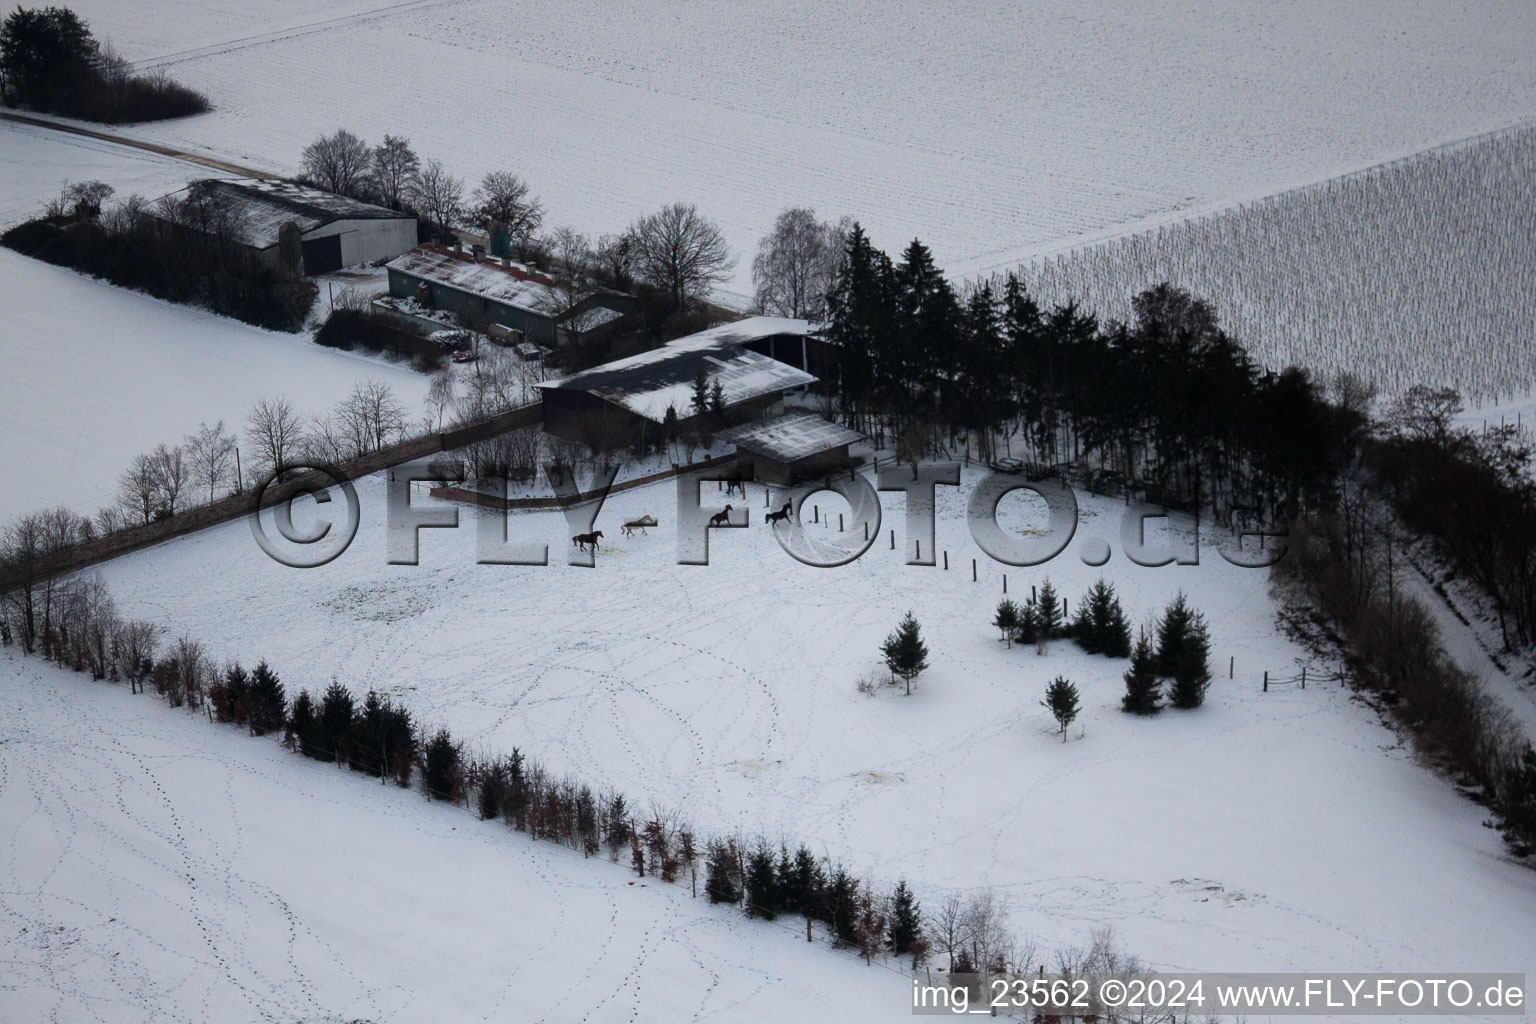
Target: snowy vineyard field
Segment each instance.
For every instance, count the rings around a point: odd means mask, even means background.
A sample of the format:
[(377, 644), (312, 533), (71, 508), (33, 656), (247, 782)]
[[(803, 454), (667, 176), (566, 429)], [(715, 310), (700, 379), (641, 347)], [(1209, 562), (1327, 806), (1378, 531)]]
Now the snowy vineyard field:
[(1327, 375), (1346, 370), (1364, 376), (1390, 395), (1419, 383), (1454, 386), (1473, 399), (1526, 396), (1536, 375), (1536, 125), (1525, 125), (1417, 155), (1320, 184), (1026, 263), (1018, 272), (1036, 298), (1054, 302), (1074, 300), (1103, 317), (1129, 318), (1129, 298), (1146, 287), (1169, 280), (1213, 302), (1225, 325), (1263, 365), (1276, 369), (1296, 363)]

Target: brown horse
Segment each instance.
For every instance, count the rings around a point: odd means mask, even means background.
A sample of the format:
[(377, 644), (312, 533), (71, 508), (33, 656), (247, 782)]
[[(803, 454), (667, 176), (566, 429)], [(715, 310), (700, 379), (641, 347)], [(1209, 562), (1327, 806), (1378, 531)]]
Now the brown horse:
[(766, 518), (766, 523), (772, 527), (778, 522), (787, 520), (790, 514), (792, 506), (792, 502), (786, 502), (780, 510), (769, 513)]
[(722, 511), (714, 515), (709, 519), (708, 526), (711, 528), (717, 528), (725, 525), (729, 525), (729, 514), (734, 506), (727, 504)]
[(572, 537), (573, 545), (579, 546), (581, 550), (585, 551), (589, 543), (594, 551), (598, 549), (598, 539), (603, 536), (603, 531), (595, 531), (589, 533), (579, 534)]

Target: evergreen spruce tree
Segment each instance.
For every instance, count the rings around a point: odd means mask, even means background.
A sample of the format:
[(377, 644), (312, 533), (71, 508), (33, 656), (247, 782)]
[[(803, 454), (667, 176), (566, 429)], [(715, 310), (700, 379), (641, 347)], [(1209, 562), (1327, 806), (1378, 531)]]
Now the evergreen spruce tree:
[(1079, 708), (1079, 696), (1076, 686), (1062, 676), (1057, 676), (1048, 687), (1046, 697), (1042, 703), (1052, 714), (1058, 724), (1063, 743), (1066, 741), (1066, 731), (1077, 716)]
[(900, 879), (891, 899), (890, 910), (890, 941), (893, 952), (900, 956), (911, 951), (921, 935), (921, 915), (919, 905), (905, 881)]
[(1106, 610), (1106, 618), (1098, 625), (1103, 653), (1111, 657), (1120, 658), (1130, 658), (1132, 647), (1131, 642), (1132, 630), (1121, 605), (1111, 586), (1109, 592), (1110, 597)]
[(693, 415), (702, 415), (708, 411), (710, 395), (708, 374), (704, 368), (700, 367), (696, 375), (692, 388), (691, 403)]
[(478, 811), (482, 820), (492, 820), (500, 815), (502, 791), (504, 782), (502, 765), (493, 762), (484, 767), (479, 787)]
[(416, 751), (416, 733), (411, 716), (408, 711), (385, 700), (381, 711), (382, 723), (380, 733), (385, 738), (380, 754), (382, 771), (389, 773), (398, 787), (409, 788)]
[(1069, 633), (1084, 651), (1091, 654), (1100, 653), (1115, 657), (1128, 657), (1130, 653), (1130, 630), (1114, 588), (1101, 578), (1093, 586), (1080, 604)]
[(1211, 679), (1209, 664), (1209, 635), (1202, 613), (1194, 612), (1189, 615), (1182, 643), (1174, 659), (1173, 668), (1173, 682), (1170, 688), (1170, 702), (1175, 708), (1190, 709), (1201, 706)]
[(1143, 715), (1153, 715), (1161, 709), (1161, 696), (1156, 657), (1146, 632), (1142, 629), (1131, 657), (1131, 666), (1124, 676), (1126, 692), (1122, 700), (1122, 707), (1125, 712)]
[(858, 941), (859, 883), (839, 864), (834, 869), (826, 889), (827, 919), (833, 933), (834, 942), (839, 945), (856, 945)]
[(441, 727), (426, 744), (424, 786), (429, 797), (442, 800), (456, 800), (460, 774), (461, 754), (460, 747), (454, 743), (447, 729)]
[(1495, 805), (1498, 816), (1497, 826), (1511, 850), (1517, 856), (1526, 856), (1536, 851), (1536, 748), (1527, 745), (1519, 762), (1506, 769), (1502, 793)]
[(927, 647), (921, 638), (920, 627), (910, 610), (893, 633), (889, 635), (882, 647), (885, 663), (893, 675), (901, 677), (906, 684), (906, 693), (910, 696), (912, 680), (927, 668)]
[(782, 894), (779, 886), (775, 859), (771, 850), (764, 844), (754, 849), (748, 859), (744, 881), (748, 915), (769, 920), (775, 919), (782, 910)]
[(738, 866), (734, 849), (723, 842), (715, 841), (710, 844), (706, 864), (706, 878), (705, 891), (711, 903), (738, 903), (741, 898)]
[(334, 679), (323, 694), (318, 714), (322, 748), (312, 755), (323, 761), (333, 761), (345, 755), (354, 715), (353, 699), (349, 691)]
[(576, 798), (576, 835), (580, 842), (584, 857), (594, 856), (600, 847), (596, 801), (589, 787), (582, 784)]
[(617, 860), (619, 850), (628, 843), (630, 834), (629, 813), (623, 795), (616, 793), (610, 799), (606, 809), (607, 832), (604, 838), (612, 860)]
[(726, 405), (723, 387), (722, 383), (717, 379), (712, 382), (709, 394), (709, 412), (718, 425), (724, 426), (726, 418)]
[(249, 687), (244, 703), (251, 733), (258, 736), (274, 731), (283, 724), (286, 707), (284, 687), (276, 674), (263, 659), (251, 674)]
[(240, 665), (234, 664), (229, 667), (225, 674), (222, 694), (215, 700), (211, 691), (210, 693), (221, 720), (242, 723), (246, 721), (249, 714), (250, 676)]
[(1061, 606), (1061, 600), (1049, 578), (1039, 585), (1037, 598), (1034, 602), (1037, 634), (1043, 633), (1046, 640), (1060, 638), (1064, 626)]
[(1010, 599), (1004, 598), (997, 607), (993, 625), (1000, 629), (1003, 638), (1011, 648), (1013, 636), (1019, 625), (1019, 607)]
[(824, 911), (822, 895), (826, 882), (825, 873), (812, 852), (802, 844), (797, 850), (787, 869), (780, 869), (784, 877), (781, 888), (786, 911), (797, 911), (809, 919), (818, 917)]
[(289, 731), (289, 742), (305, 757), (316, 757), (309, 745), (316, 733), (315, 718), (315, 704), (306, 689), (301, 689), (293, 701), (293, 709), (289, 713), (289, 722), (286, 727)]
[(1036, 603), (1032, 600), (1024, 602), (1019, 608), (1017, 622), (1014, 632), (1014, 640), (1022, 644), (1034, 644), (1039, 631), (1039, 621), (1036, 609)]
[(369, 690), (362, 707), (354, 719), (351, 731), (351, 741), (348, 746), (349, 768), (365, 772), (376, 777), (381, 776), (387, 769), (384, 762), (385, 729), (384, 702), (377, 692)]
[(1186, 596), (1180, 591), (1166, 609), (1158, 625), (1158, 672), (1160, 676), (1171, 677), (1175, 675), (1176, 663), (1182, 651), (1193, 613), (1188, 604)]

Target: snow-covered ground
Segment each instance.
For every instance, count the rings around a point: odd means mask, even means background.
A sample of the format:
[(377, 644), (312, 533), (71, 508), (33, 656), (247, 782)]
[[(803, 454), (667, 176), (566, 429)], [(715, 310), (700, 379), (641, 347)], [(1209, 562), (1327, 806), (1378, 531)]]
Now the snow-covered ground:
[[(713, 532), (709, 567), (676, 565), (672, 483), (613, 495), (596, 523), (607, 534), (595, 570), (565, 566), (567, 527), (559, 513), (513, 515), (512, 537), (549, 542), (553, 566), (476, 566), (469, 510), (459, 531), (423, 530), (420, 567), (385, 565), (382, 483), (361, 481), (363, 529), (349, 551), (321, 570), (287, 570), (262, 556), (242, 522), (123, 558), (101, 569), (125, 611), (206, 640), (223, 657), (272, 660), (292, 687), (344, 683), (396, 692), (428, 723), (444, 722), (477, 750), (522, 750), (625, 791), (642, 802), (684, 807), (700, 829), (806, 841), (880, 881), (906, 876), (923, 894), (993, 884), (1012, 901), (1014, 924), (1047, 947), (1079, 941), (1090, 925), (1114, 922), (1129, 949), (1161, 967), (1212, 969), (1377, 969), (1451, 963), (1513, 969), (1536, 960), (1536, 874), (1507, 860), (1482, 811), (1420, 765), (1372, 711), (1330, 686), (1260, 690), (1263, 670), (1291, 676), (1306, 655), (1277, 632), (1265, 572), (1232, 568), (1208, 549), (1199, 567), (1137, 568), (1118, 553), (1121, 505), (1084, 497), (1077, 540), (1044, 570), (1009, 570), (1009, 594), (1023, 597), (1048, 574), (1074, 604), (1098, 573), (1077, 557), (1085, 538), (1108, 538), (1117, 552), (1102, 572), (1118, 587), (1133, 622), (1146, 621), (1182, 586), (1211, 620), (1216, 677), (1206, 709), (1135, 720), (1117, 710), (1125, 664), (1054, 643), (1046, 657), (1000, 644), (990, 622), (1004, 571), (977, 552), (965, 532), (962, 494), (940, 489), (938, 544), (951, 569), (904, 566), (886, 531), (903, 532), (902, 497), (884, 494), (885, 523), (872, 550), (844, 569), (811, 569), (789, 558), (762, 524), (763, 491), (752, 488), (753, 528)], [(907, 608), (922, 622), (933, 662), (910, 699), (889, 688), (873, 699), (854, 691), (859, 674), (878, 671), (878, 645)], [(1040, 702), (1047, 681), (1060, 672), (1080, 685), (1085, 710), (1063, 745)], [(663, 524), (646, 537), (618, 538), (617, 523), (648, 512)], [(1027, 505), (1008, 498), (1004, 517), (1021, 526)], [(815, 503), (835, 516), (841, 500), (824, 494)]]
[(159, 702), (6, 651), (0, 660), (0, 1020), (32, 1021), (191, 1022), (601, 1021), (894, 1020), (907, 1014), (908, 984), (898, 973), (805, 943), (801, 929), (758, 924), (652, 879), (637, 884), (624, 868), (479, 822), (471, 814), (296, 757), (268, 738), (256, 740), (169, 709)]
[(801, 0), (710, 6), (658, 0), (629, 4), (429, 0), (396, 4), (327, 3), (80, 0), (79, 10), (139, 66), (161, 68), (208, 94), (217, 109), (207, 116), (130, 129), (136, 135), (281, 171), (295, 171), (304, 144), (342, 125), (375, 141), (390, 131), (472, 179), (503, 166), (524, 174), (547, 206), (549, 221), (595, 234), (619, 230), (645, 210), (682, 199), (718, 219), (740, 260), (731, 288), (746, 290), (754, 247), (782, 208), (798, 204), (864, 221), (877, 244), (894, 250), (919, 235), (956, 274), (1006, 268), (1034, 252), (1317, 180), (1512, 122), (1536, 110), (1536, 8), (1520, 0), (1468, 4), (1291, 2), (1279, 4), (1137, 3), (1110, 7), (1055, 0), (1027, 5), (929, 3), (892, 10), (878, 2), (832, 5)]
[[(5, 310), (0, 342), (5, 371), (0, 377), (0, 522), (44, 506), (67, 504), (88, 515), (113, 498), (117, 479), (134, 456), (160, 443), (175, 444), (202, 422), (222, 419), (238, 433), (253, 402), (264, 396), (286, 396), (301, 413), (328, 411), (358, 383), (371, 378), (387, 382), (413, 418), (421, 416), (429, 379), (406, 365), (315, 346), (306, 335), (266, 331), (193, 308), (165, 302), (0, 249), (0, 308)], [(0, 122), (0, 223), (6, 226), (35, 215), (66, 181), (104, 179), (125, 194), (160, 195), (203, 173), (184, 163), (101, 142)]]

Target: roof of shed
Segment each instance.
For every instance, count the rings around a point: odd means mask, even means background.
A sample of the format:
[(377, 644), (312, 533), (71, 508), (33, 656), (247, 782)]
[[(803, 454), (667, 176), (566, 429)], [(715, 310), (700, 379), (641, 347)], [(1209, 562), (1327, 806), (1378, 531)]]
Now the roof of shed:
[(862, 434), (832, 422), (813, 412), (802, 411), (788, 413), (771, 419), (738, 428), (729, 435), (738, 447), (787, 463), (793, 462), (862, 440)]
[(692, 415), (693, 385), (701, 368), (713, 384), (719, 381), (727, 407), (814, 382), (817, 378), (793, 366), (740, 347), (744, 341), (789, 332), (785, 326), (806, 323), (759, 316), (678, 339), (659, 348), (537, 385), (543, 389), (577, 390), (591, 393), (652, 421), (663, 422), (669, 405), (681, 419)]
[(505, 267), (495, 258), (477, 260), (469, 253), (456, 253), (440, 246), (421, 245), (387, 263), (386, 268), (494, 302), (553, 318), (571, 305), (569, 294), (555, 284), (553, 280), (521, 264), (511, 263)]
[(253, 248), (264, 249), (277, 245), (279, 230), (284, 223), (294, 222), (302, 234), (341, 220), (388, 220), (411, 219), (410, 215), (291, 182), (274, 179), (230, 178), (200, 180), (171, 195), (180, 196), (193, 188), (206, 188), (226, 199), (238, 214), (240, 242)]

